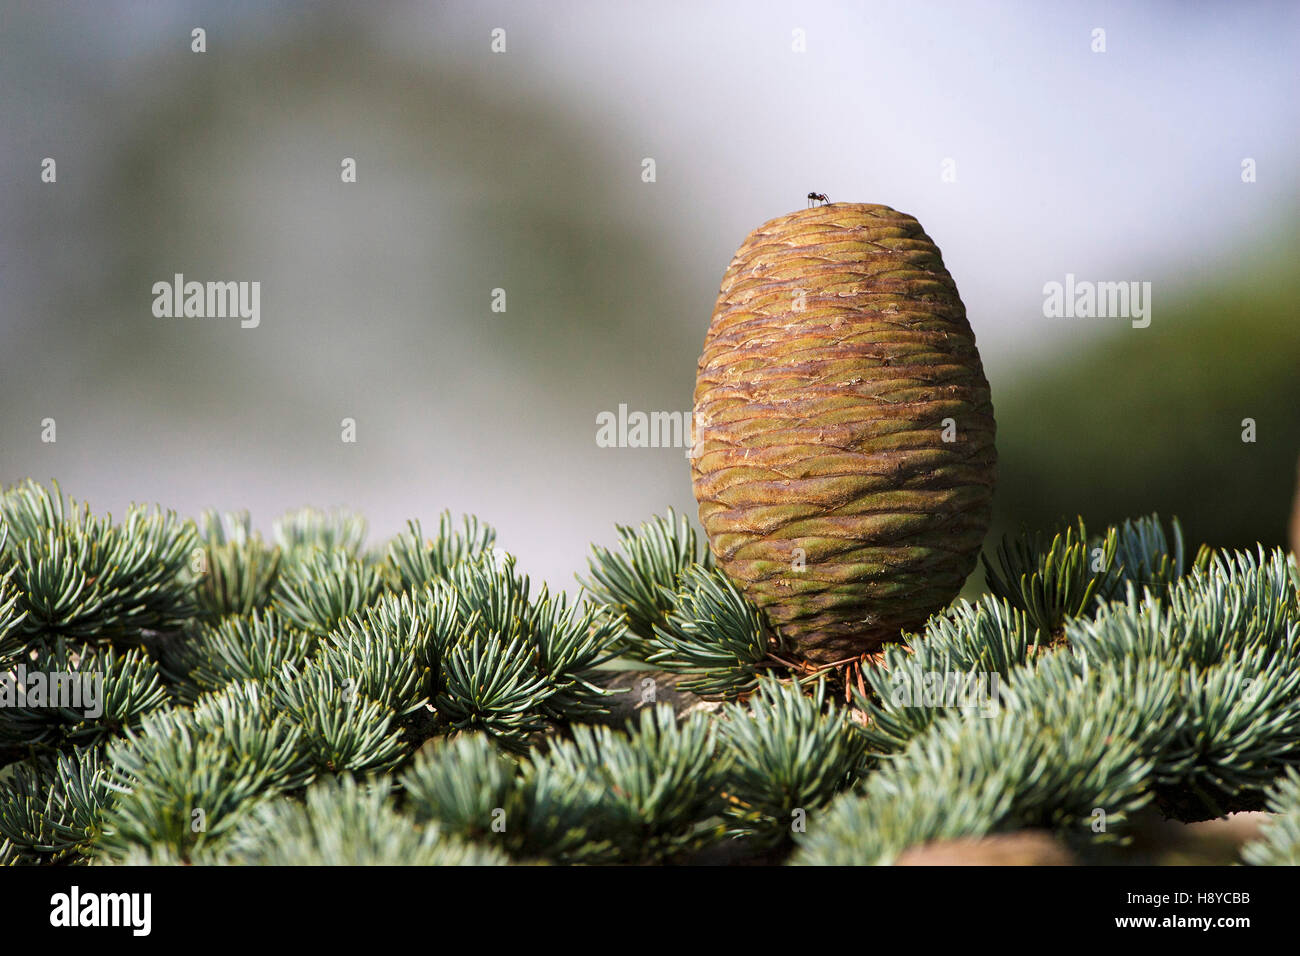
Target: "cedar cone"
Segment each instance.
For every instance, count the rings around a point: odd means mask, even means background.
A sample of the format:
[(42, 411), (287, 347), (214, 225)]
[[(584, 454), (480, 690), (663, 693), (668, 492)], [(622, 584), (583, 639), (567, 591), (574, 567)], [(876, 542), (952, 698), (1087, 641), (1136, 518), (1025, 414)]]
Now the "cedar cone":
[(1050, 833), (1040, 830), (1025, 830), (1016, 832), (977, 837), (968, 837), (937, 841), (907, 849), (897, 858), (896, 865), (905, 866), (1068, 866), (1077, 863), (1073, 854)]
[(988, 526), (995, 471), (994, 421), (989, 389), (963, 305), (938, 249), (914, 218), (883, 205), (838, 203), (802, 210), (771, 220), (747, 236), (725, 273), (698, 368), (694, 413), (693, 482), (700, 518), (719, 566), (766, 614), (771, 626), (808, 661), (823, 665), (867, 653), (922, 623), (954, 598), (972, 569)]

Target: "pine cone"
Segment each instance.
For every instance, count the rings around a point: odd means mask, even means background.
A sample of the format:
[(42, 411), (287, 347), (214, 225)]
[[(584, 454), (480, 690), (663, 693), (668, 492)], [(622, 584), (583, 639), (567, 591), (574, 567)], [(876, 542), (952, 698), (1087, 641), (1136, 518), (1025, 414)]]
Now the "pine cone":
[(1050, 833), (1042, 830), (1026, 830), (1017, 832), (978, 837), (968, 837), (934, 842), (910, 848), (902, 853), (895, 863), (900, 866), (1064, 866), (1075, 865), (1077, 861), (1071, 852)]
[(723, 280), (697, 373), (692, 469), (699, 514), (718, 564), (767, 615), (772, 626), (810, 662), (828, 663), (872, 651), (950, 603), (972, 569), (988, 525), (995, 470), (994, 421), (989, 389), (962, 302), (937, 248), (914, 218), (885, 206), (840, 203), (798, 211), (763, 224), (742, 243)]

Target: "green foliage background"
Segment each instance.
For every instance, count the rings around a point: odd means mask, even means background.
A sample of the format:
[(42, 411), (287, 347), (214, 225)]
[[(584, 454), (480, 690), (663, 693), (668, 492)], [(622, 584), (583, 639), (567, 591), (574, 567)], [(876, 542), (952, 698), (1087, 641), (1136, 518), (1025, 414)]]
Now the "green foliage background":
[[(994, 506), (997, 530), (1048, 526), (1076, 512), (1095, 525), (1156, 509), (1179, 515), (1190, 538), (1220, 546), (1249, 548), (1258, 542), (1271, 546), (1286, 543), (1300, 453), (1300, 276), (1295, 257), (1300, 235), (1292, 234), (1244, 251), (1238, 259), (1191, 278), (1181, 287), (1157, 286), (1156, 313), (1150, 328), (1118, 330), (1074, 355), (1057, 355), (1051, 367), (1026, 372), (995, 387), (999, 456), (999, 485)], [(1257, 442), (1242, 443), (1242, 419), (1257, 422)]]
[[(355, 513), (302, 510), (282, 516), (265, 542), (242, 513), (185, 522), (171, 513), (134, 507), (119, 524), (30, 481), (4, 491), (0, 507), (0, 863), (253, 865), (748, 862), (889, 865), (913, 846), (1030, 828), (1047, 830), (1086, 862), (1107, 862), (1132, 839), (1144, 812), (1195, 821), (1268, 806), (1276, 814), (1244, 858), (1255, 863), (1297, 862), (1294, 819), (1300, 752), (1300, 568), (1284, 550), (1201, 549), (1189, 560), (1179, 528), (1149, 516), (1090, 535), (1086, 525), (1005, 541), (987, 569), (995, 594), (957, 603), (862, 670), (811, 669), (766, 631), (761, 614), (710, 564), (689, 522), (673, 514), (621, 530), (618, 550), (594, 547), (582, 600), (533, 589), (485, 523), (443, 517), (427, 536), (418, 521), (380, 548), (367, 550), (365, 521)], [(615, 718), (608, 670), (671, 670), (707, 699), (680, 712), (651, 695), (636, 702), (631, 719)], [(30, 692), (55, 672), (102, 681), (102, 713), (16, 695), (25, 668)]]

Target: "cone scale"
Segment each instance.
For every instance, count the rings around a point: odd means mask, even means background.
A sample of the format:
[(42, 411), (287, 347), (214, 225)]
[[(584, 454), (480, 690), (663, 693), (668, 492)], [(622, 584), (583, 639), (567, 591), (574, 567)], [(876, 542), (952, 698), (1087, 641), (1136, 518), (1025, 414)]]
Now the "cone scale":
[(807, 661), (824, 665), (873, 651), (949, 604), (972, 569), (988, 525), (995, 472), (995, 426), (988, 385), (963, 304), (937, 248), (914, 218), (882, 205), (835, 203), (802, 210), (769, 221), (748, 235), (725, 273), (699, 365), (694, 410), (693, 484), (700, 518), (719, 566), (765, 613), (773, 629)]

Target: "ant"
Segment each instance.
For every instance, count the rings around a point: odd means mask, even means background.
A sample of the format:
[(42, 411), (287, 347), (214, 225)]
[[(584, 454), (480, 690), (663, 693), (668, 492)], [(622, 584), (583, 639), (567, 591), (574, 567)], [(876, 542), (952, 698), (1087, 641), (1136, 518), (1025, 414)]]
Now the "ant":
[(814, 203), (819, 201), (824, 204), (829, 204), (830, 201), (827, 195), (823, 193), (810, 192), (807, 196), (808, 204), (808, 208), (812, 207)]

